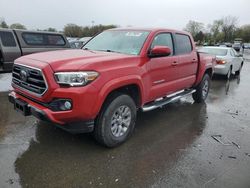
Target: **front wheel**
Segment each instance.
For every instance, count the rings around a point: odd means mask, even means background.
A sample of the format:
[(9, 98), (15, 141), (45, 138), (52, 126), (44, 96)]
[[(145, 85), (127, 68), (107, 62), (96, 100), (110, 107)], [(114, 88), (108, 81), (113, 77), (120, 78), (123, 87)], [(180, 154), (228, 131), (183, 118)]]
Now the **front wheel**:
[(123, 94), (116, 94), (111, 96), (110, 96), (107, 101), (106, 101), (102, 110), (98, 118), (97, 119), (94, 132), (94, 135), (97, 141), (103, 145), (109, 147), (113, 147), (117, 146), (126, 141), (133, 131), (134, 129), (136, 118), (136, 107), (135, 103), (131, 97), (127, 95)]
[(198, 85), (196, 88), (196, 92), (192, 94), (192, 96), (195, 102), (200, 103), (204, 102), (206, 99), (207, 98), (210, 87), (210, 76), (207, 74), (205, 74), (202, 79), (202, 80)]

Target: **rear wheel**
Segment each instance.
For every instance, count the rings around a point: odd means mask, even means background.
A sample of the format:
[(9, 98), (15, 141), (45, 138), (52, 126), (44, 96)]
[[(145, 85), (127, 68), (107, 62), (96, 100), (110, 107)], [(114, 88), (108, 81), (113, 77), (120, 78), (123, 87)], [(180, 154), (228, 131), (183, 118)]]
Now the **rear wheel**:
[(110, 97), (109, 97), (107, 101), (106, 101), (102, 110), (99, 117), (97, 119), (94, 132), (94, 135), (97, 141), (103, 145), (107, 146), (108, 147), (113, 147), (117, 146), (126, 141), (133, 131), (134, 129), (136, 118), (136, 107), (135, 103), (131, 97), (127, 95), (123, 94), (116, 94)]
[(230, 68), (226, 76), (225, 76), (227, 80), (229, 80), (231, 76), (232, 72), (232, 67), (230, 67)]
[(243, 65), (243, 63), (241, 63), (241, 65), (238, 71), (235, 72), (235, 75), (240, 75)]
[(203, 77), (202, 81), (199, 84), (196, 88), (196, 92), (192, 94), (192, 96), (195, 102), (200, 103), (204, 102), (206, 99), (207, 98), (210, 87), (210, 76), (207, 74), (206, 73)]

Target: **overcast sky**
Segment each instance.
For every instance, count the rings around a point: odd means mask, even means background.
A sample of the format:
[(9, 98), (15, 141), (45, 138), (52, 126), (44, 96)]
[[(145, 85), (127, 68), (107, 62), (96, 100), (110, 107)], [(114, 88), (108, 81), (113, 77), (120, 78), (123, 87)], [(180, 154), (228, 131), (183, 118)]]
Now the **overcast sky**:
[(84, 26), (91, 26), (93, 20), (95, 24), (112, 24), (119, 25), (124, 27), (128, 26), (145, 27), (164, 27), (178, 29), (183, 29), (189, 20), (193, 20), (205, 23), (205, 24), (212, 23), (213, 20), (230, 15), (238, 17), (239, 25), (250, 24), (250, 0), (72, 0), (68, 1), (64, 0), (0, 0), (0, 17), (4, 18), (8, 25), (18, 22), (23, 24), (29, 29), (44, 29), (49, 27), (53, 27), (61, 31), (66, 23), (73, 23)]

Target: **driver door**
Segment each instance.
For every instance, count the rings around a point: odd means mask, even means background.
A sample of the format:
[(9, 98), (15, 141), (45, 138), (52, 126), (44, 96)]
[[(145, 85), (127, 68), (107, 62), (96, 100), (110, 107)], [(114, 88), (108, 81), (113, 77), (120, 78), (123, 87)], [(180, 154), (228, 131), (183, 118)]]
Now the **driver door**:
[(147, 69), (149, 74), (150, 86), (149, 96), (148, 101), (154, 100), (161, 97), (165, 96), (168, 94), (175, 92), (177, 89), (175, 80), (176, 81), (178, 77), (178, 69), (177, 62), (178, 58), (174, 55), (173, 38), (171, 33), (160, 33), (155, 36), (150, 48), (151, 49), (155, 46), (166, 46), (170, 48), (172, 52), (169, 56), (163, 57), (158, 57), (150, 58), (148, 63), (147, 64)]

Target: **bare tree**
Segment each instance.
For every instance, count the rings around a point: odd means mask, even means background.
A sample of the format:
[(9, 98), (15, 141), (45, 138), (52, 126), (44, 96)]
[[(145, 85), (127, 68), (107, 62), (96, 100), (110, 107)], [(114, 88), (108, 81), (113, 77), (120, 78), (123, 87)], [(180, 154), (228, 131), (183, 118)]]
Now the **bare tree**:
[(208, 27), (209, 31), (213, 41), (216, 42), (223, 41), (224, 39), (224, 35), (223, 37), (222, 31), (223, 19), (218, 19), (220, 20), (215, 20), (214, 19), (213, 24), (209, 24)]
[(237, 27), (238, 22), (238, 18), (236, 17), (230, 16), (226, 16), (228, 17), (224, 17), (222, 20), (223, 24), (222, 22), (222, 31), (224, 34), (224, 41), (232, 41), (233, 39), (234, 33)]
[(199, 32), (204, 30), (204, 24), (202, 23), (191, 20), (187, 23), (187, 24), (185, 28), (183, 29), (186, 31), (192, 34), (193, 37), (195, 37)]

